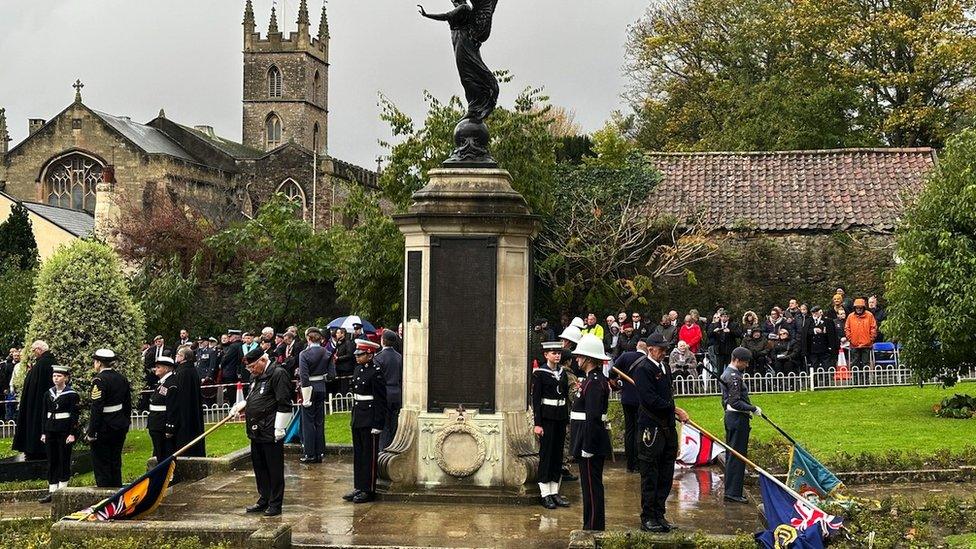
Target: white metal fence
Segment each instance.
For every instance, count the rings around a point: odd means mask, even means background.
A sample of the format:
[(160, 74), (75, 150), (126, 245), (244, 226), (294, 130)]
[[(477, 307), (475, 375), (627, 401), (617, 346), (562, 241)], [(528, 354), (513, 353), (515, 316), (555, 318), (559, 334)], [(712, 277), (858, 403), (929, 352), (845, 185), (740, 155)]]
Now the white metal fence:
[[(744, 374), (743, 378), (747, 385), (750, 393), (781, 393), (833, 389), (902, 386), (917, 384), (911, 369), (903, 366), (885, 365), (843, 368), (810, 368), (804, 373), (774, 374)], [(679, 373), (673, 383), (674, 396), (698, 396), (721, 395), (721, 384), (706, 370), (701, 375), (693, 377)], [(959, 376), (959, 381), (976, 381), (976, 372), (968, 371)], [(614, 393), (611, 398), (619, 401), (619, 393)], [(924, 384), (941, 383), (934, 379)]]

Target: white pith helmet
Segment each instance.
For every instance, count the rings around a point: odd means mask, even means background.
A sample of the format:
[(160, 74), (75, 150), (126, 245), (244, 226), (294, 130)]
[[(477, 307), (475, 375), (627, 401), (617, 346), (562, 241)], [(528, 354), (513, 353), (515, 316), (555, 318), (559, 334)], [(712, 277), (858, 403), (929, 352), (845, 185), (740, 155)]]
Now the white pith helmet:
[(565, 328), (559, 336), (560, 339), (564, 339), (569, 341), (575, 344), (578, 343), (582, 335), (579, 328), (571, 325)]
[(610, 357), (606, 356), (602, 342), (599, 338), (592, 334), (584, 334), (580, 339), (575, 350), (572, 353), (573, 355), (589, 357), (602, 361), (610, 360)]

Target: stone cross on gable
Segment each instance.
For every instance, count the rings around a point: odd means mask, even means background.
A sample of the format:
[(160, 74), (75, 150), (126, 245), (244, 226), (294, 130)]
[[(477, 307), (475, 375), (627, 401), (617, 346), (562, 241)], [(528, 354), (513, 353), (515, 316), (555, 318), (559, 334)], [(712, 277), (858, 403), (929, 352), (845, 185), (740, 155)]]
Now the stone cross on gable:
[(81, 93), (81, 89), (85, 86), (78, 78), (72, 86), (76, 91), (75, 102), (82, 102)]

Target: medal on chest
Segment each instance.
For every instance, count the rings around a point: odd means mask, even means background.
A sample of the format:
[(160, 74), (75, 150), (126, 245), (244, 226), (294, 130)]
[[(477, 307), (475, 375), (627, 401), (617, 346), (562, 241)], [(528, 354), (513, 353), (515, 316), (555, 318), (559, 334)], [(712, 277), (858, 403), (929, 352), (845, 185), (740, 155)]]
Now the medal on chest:
[(267, 383), (265, 382), (263, 383), (262, 383), (260, 388), (259, 393), (263, 395), (266, 389)]

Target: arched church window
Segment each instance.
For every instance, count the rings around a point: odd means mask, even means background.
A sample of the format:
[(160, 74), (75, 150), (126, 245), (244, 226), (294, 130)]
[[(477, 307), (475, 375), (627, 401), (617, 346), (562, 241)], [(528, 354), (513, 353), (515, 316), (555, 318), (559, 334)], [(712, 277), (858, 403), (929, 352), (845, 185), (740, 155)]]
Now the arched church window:
[(267, 149), (270, 150), (280, 145), (282, 140), (282, 126), (281, 119), (276, 114), (272, 113), (268, 117), (266, 121), (266, 137)]
[(282, 75), (280, 70), (275, 66), (271, 66), (268, 72), (268, 93), (269, 97), (274, 98), (282, 97)]
[(313, 81), (312, 92), (313, 90), (312, 101), (315, 102), (320, 101), (321, 88), (321, 84), (320, 73), (316, 70), (314, 74)]
[(313, 133), (312, 137), (313, 145), (313, 151), (318, 152), (320, 145), (319, 146), (320, 140), (320, 129), (317, 121), (313, 126)]
[(304, 192), (300, 185), (292, 178), (288, 178), (279, 185), (277, 192), (283, 193), (289, 200), (299, 205), (301, 218), (306, 221), (308, 208), (306, 197)]
[(48, 205), (87, 211), (93, 213), (95, 209), (96, 197), (96, 186), (101, 181), (103, 164), (91, 156), (78, 152), (63, 155), (52, 159), (44, 169), (42, 175), (44, 199)]

